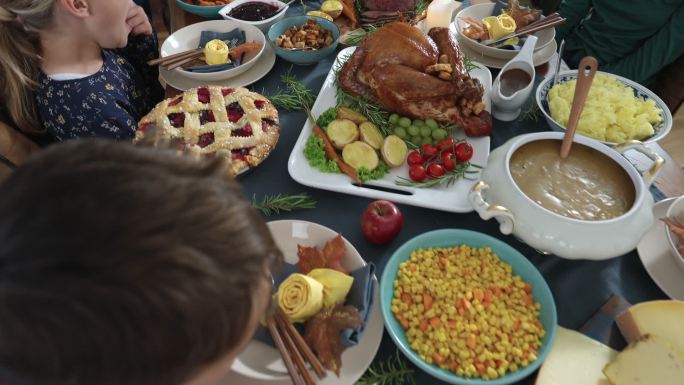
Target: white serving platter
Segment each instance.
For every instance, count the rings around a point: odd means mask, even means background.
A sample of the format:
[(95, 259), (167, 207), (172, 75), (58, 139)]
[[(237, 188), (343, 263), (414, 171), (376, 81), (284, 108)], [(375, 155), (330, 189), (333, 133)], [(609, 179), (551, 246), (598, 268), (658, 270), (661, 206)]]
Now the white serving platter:
[[(324, 173), (310, 166), (303, 152), (306, 142), (312, 131), (312, 124), (307, 120), (291, 153), (288, 163), (288, 171), (292, 178), (299, 183), (316, 188), (375, 199), (385, 199), (398, 203), (452, 212), (471, 212), (472, 208), (467, 197), (469, 191), (476, 181), (461, 179), (449, 187), (443, 186), (428, 188), (421, 188), (398, 186), (394, 182), (400, 177), (408, 178), (408, 165), (392, 169), (383, 179), (370, 181), (362, 186), (354, 185), (348, 175), (340, 174)], [(344, 63), (341, 60), (347, 57), (354, 51), (355, 47), (350, 47), (341, 51), (328, 75), (312, 108), (312, 114), (316, 118), (327, 109), (336, 105), (335, 70)], [(485, 167), (490, 151), (490, 136), (467, 138), (473, 147), (474, 153), (471, 163)], [(477, 68), (471, 71), (470, 75), (480, 81), (484, 88), (484, 100), (487, 111), (491, 111), (491, 72), (484, 66), (476, 62)], [(458, 129), (454, 135), (455, 140), (465, 138), (463, 131)]]

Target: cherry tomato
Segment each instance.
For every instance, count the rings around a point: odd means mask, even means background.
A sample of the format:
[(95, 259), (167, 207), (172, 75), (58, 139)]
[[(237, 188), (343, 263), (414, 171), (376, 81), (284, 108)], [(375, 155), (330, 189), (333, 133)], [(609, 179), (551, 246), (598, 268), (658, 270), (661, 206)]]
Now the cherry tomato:
[(445, 170), (443, 166), (439, 164), (435, 163), (431, 163), (428, 167), (428, 172), (427, 170), (428, 175), (432, 178), (437, 178), (442, 176), (445, 174)]
[(420, 151), (423, 155), (425, 158), (429, 158), (436, 154), (438, 152), (438, 148), (434, 146), (431, 144), (425, 144), (420, 147)]
[(473, 155), (473, 149), (472, 145), (466, 142), (463, 142), (456, 145), (455, 150), (456, 161), (460, 163), (469, 161)]
[(416, 165), (410, 166), (409, 171), (409, 175), (410, 179), (416, 182), (420, 182), (424, 180), (426, 178), (427, 174), (425, 168), (421, 165), (420, 164)]
[(450, 171), (452, 171), (455, 167), (455, 160), (454, 156), (451, 152), (447, 150), (448, 151), (443, 151), (440, 156), (441, 156), (441, 163), (445, 170)]
[(421, 165), (423, 162), (423, 157), (418, 151), (414, 150), (408, 154), (407, 159), (407, 164), (410, 166), (417, 165)]
[(454, 144), (454, 139), (452, 138), (445, 138), (447, 139), (443, 139), (438, 142), (438, 146), (439, 150), (443, 151), (443, 150), (451, 148)]

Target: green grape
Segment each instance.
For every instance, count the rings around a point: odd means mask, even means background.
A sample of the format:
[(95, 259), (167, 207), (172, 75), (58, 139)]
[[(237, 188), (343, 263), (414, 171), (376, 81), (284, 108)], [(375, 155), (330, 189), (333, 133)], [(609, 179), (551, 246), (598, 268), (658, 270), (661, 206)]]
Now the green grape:
[(412, 124), (418, 126), (425, 126), (425, 122), (422, 120), (420, 120), (416, 119), (415, 121), (414, 119)]
[(411, 124), (411, 120), (408, 118), (404, 117), (400, 117), (398, 121), (398, 124), (403, 127), (406, 128), (408, 128)]
[(422, 126), (420, 129), (420, 135), (424, 137), (428, 137), (431, 135), (432, 131), (430, 128), (426, 126)]
[(403, 139), (407, 137), (407, 131), (405, 128), (401, 127), (395, 127), (394, 130), (394, 134), (399, 137)]
[(432, 138), (435, 140), (440, 140), (446, 138), (447, 136), (448, 135), (446, 130), (442, 129), (437, 129), (433, 131), (432, 132)]
[(433, 142), (431, 137), (422, 137), (420, 143), (422, 145), (428, 144), (432, 144), (432, 142)]
[(420, 128), (416, 126), (412, 125), (411, 125), (406, 128), (406, 129), (411, 136), (419, 136), (420, 134)]
[(425, 119), (425, 124), (433, 130), (438, 128), (438, 123), (433, 119), (427, 119), (426, 121)]
[(419, 136), (411, 136), (408, 138), (410, 142), (418, 146), (420, 146), (422, 143), (422, 138)]
[(395, 125), (396, 125), (399, 119), (399, 115), (395, 113), (393, 113), (389, 116), (388, 120), (390, 124)]

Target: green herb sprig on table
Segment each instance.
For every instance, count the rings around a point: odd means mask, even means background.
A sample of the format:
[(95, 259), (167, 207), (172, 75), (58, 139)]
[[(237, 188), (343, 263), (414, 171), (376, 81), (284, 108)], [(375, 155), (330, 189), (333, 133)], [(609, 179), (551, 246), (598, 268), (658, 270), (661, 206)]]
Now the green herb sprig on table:
[(537, 104), (533, 102), (527, 109), (523, 111), (522, 116), (522, 121), (531, 121), (538, 122), (541, 114), (541, 110)]
[(281, 81), (285, 86), (285, 90), (280, 90), (275, 94), (268, 97), (276, 107), (289, 111), (298, 110), (302, 110), (305, 108), (311, 108), (314, 102), (316, 97), (312, 91), (305, 86), (293, 75), (289, 72), (281, 76)]
[(396, 356), (391, 356), (384, 362), (372, 365), (364, 374), (356, 384), (357, 385), (415, 385), (415, 380), (413, 376), (414, 370), (408, 366), (404, 359), (400, 355), (397, 350)]
[(479, 173), (482, 167), (469, 162), (465, 162), (457, 165), (453, 170), (447, 172), (442, 176), (435, 178), (428, 178), (421, 182), (416, 182), (407, 178), (400, 177), (395, 182), (396, 185), (401, 186), (423, 188), (429, 188), (443, 185), (449, 187), (461, 179), (474, 180), (476, 179), (469, 176)]
[(273, 195), (264, 195), (261, 201), (257, 203), (256, 195), (253, 195), (252, 200), (252, 206), (262, 212), (265, 216), (269, 216), (273, 214), (278, 214), (282, 211), (291, 211), (299, 209), (308, 209), (315, 208), (316, 202), (307, 193), (300, 193), (302, 194), (286, 195), (281, 194)]

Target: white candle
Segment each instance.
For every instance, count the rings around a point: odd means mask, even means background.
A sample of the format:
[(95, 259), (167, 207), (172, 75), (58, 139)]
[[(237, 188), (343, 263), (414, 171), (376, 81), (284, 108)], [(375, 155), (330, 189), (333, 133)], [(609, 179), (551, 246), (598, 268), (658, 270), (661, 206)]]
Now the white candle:
[(452, 20), (455, 12), (460, 9), (461, 3), (453, 0), (433, 0), (427, 8), (426, 25), (426, 30), (428, 31), (434, 27), (448, 27)]

